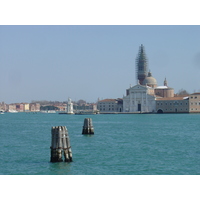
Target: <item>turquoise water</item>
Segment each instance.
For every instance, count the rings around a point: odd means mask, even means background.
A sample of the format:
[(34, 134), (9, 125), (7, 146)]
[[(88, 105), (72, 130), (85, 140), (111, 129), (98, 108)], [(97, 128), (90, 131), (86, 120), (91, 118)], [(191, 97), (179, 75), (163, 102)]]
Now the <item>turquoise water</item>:
[[(200, 114), (127, 114), (93, 115), (70, 115), (48, 114), (5, 113), (4, 115), (0, 115), (0, 174), (3, 175), (171, 175), (187, 174), (192, 175), (200, 174)], [(62, 162), (60, 163), (50, 163), (51, 126), (66, 126), (69, 134), (73, 157), (73, 162), (69, 163)], [(92, 118), (95, 132), (93, 136), (88, 136), (82, 135), (82, 128), (84, 120), (86, 117)]]

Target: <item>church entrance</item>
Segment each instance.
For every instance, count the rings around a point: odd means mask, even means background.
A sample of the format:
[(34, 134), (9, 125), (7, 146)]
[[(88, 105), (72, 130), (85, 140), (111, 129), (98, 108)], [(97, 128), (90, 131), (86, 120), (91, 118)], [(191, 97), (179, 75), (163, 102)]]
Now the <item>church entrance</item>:
[(141, 111), (141, 104), (138, 104), (138, 111)]

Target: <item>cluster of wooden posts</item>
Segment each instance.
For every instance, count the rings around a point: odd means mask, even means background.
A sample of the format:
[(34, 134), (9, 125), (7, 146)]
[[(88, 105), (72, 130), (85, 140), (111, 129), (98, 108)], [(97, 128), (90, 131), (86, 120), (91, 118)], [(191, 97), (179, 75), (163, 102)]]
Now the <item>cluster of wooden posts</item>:
[[(50, 146), (51, 151), (51, 155), (50, 162), (63, 162), (63, 153), (64, 155), (64, 161), (67, 162), (72, 162), (72, 152), (69, 138), (68, 131), (66, 127), (67, 126), (58, 126), (56, 127), (52, 127), (51, 132), (51, 148)], [(94, 129), (92, 123), (92, 119), (90, 118), (85, 118), (83, 127), (82, 134), (94, 134)]]

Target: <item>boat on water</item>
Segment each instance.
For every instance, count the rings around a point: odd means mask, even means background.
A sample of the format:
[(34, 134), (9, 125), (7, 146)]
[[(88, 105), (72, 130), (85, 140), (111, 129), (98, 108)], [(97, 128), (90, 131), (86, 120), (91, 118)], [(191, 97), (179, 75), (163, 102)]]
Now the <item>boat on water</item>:
[(14, 110), (10, 110), (7, 112), (14, 113), (18, 113), (18, 111)]
[(46, 112), (48, 113), (55, 113), (57, 112), (53, 110), (49, 110), (49, 111)]
[(57, 112), (53, 110), (50, 110), (46, 111), (41, 111), (41, 113), (55, 113)]
[(76, 115), (92, 115), (99, 114), (99, 112), (95, 111), (79, 111), (74, 114)]
[(4, 114), (4, 111), (0, 110), (0, 114)]

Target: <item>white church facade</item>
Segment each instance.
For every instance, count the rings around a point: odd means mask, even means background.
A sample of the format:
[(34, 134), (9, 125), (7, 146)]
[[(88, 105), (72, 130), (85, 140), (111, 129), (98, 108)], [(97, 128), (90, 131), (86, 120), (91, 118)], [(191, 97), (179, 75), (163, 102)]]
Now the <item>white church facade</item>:
[(136, 113), (151, 113), (156, 111), (156, 98), (154, 94), (154, 89), (148, 86), (138, 84), (128, 89), (127, 90), (126, 96), (123, 97), (123, 112)]

